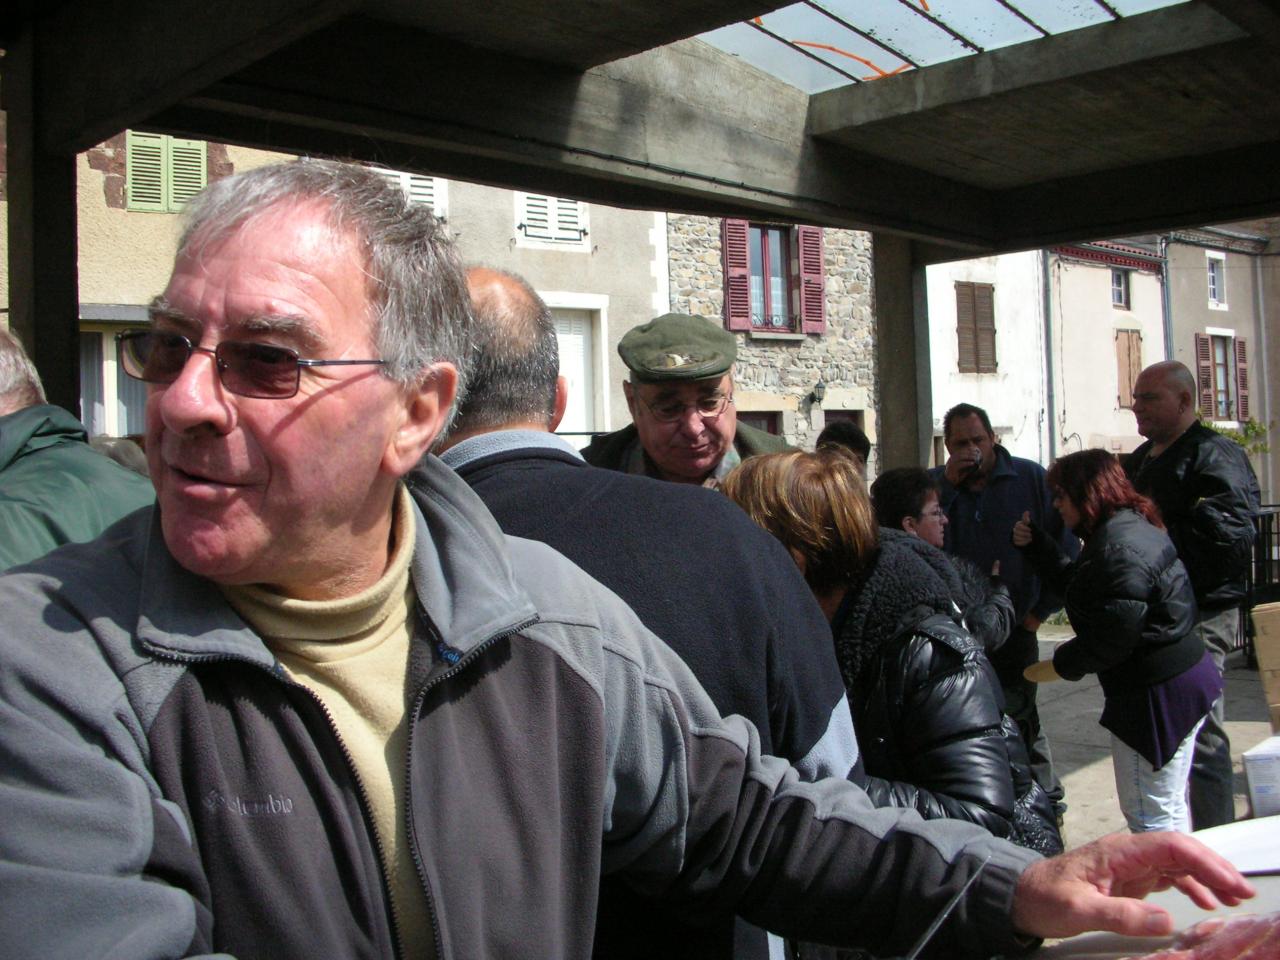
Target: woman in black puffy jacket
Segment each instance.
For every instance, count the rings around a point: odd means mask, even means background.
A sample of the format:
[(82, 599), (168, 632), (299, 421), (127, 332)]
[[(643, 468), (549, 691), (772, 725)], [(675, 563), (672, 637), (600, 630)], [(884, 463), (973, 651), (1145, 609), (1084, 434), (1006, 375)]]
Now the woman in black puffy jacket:
[(823, 448), (814, 453), (794, 451), (748, 458), (726, 479), (723, 488), (750, 516), (787, 546), (831, 622), (835, 646), (852, 707), (871, 798), (878, 805), (916, 808), (926, 818), (958, 818), (978, 823), (997, 835), (1012, 838), (1016, 795), (998, 684), (979, 643), (960, 625), (948, 578), (956, 577), (946, 557), (932, 546), (900, 531), (878, 529), (857, 464), (841, 449)]
[(1195, 735), (1222, 688), (1221, 678), (1194, 630), (1195, 602), (1186, 572), (1152, 502), (1134, 490), (1114, 454), (1093, 448), (1058, 459), (1050, 468), (1047, 479), (1063, 519), (1085, 543), (1078, 559), (1072, 563), (1026, 516), (1014, 527), (1014, 543), (1025, 550), (1042, 578), (1064, 596), (1064, 606), (1076, 636), (1058, 647), (1052, 660), (1028, 667), (1027, 678), (1041, 681), (1097, 674), (1105, 697), (1100, 724), (1110, 731), (1117, 792), (1130, 831), (1190, 830), (1186, 792)]

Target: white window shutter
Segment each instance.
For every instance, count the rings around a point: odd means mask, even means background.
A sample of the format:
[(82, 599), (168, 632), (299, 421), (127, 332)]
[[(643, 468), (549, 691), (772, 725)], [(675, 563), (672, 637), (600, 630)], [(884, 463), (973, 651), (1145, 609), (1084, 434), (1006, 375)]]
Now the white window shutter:
[(578, 242), (582, 239), (584, 232), (581, 204), (575, 200), (564, 198), (555, 198), (555, 208), (556, 214), (554, 234), (554, 239), (565, 242)]
[(421, 203), (431, 207), (435, 212), (435, 178), (417, 174), (409, 174), (406, 178), (406, 192), (411, 202)]
[(523, 206), (523, 232), (527, 238), (542, 239), (548, 240), (553, 239), (551, 220), (551, 198), (545, 195), (525, 194)]

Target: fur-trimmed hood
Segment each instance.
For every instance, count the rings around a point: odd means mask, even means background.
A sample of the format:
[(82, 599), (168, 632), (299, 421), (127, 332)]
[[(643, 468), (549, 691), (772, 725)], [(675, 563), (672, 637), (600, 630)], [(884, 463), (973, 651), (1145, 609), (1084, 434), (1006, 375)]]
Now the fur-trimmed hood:
[(952, 597), (964, 596), (964, 587), (950, 557), (923, 540), (899, 530), (880, 528), (880, 547), (864, 574), (852, 584), (834, 619), (835, 645), (847, 689), (853, 690), (862, 668), (881, 647), (900, 638), (924, 618), (936, 613), (943, 613), (959, 620), (960, 611)]

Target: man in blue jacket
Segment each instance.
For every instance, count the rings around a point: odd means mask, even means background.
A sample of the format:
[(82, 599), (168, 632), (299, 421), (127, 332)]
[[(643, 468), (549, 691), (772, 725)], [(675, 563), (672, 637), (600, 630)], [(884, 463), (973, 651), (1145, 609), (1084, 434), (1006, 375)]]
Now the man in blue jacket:
[(998, 562), (998, 574), (1007, 586), (1015, 608), (1014, 625), (1007, 640), (988, 654), (1005, 694), (1007, 713), (1017, 721), (1029, 754), (1034, 775), (1054, 803), (1060, 822), (1065, 808), (1063, 787), (1053, 768), (1049, 744), (1040, 723), (1036, 701), (1036, 685), (1023, 676), (1024, 669), (1038, 660), (1037, 630), (1043, 620), (1062, 606), (1061, 599), (1043, 587), (1041, 580), (1011, 540), (1013, 526), (1027, 513), (1074, 558), (1080, 546), (1052, 505), (1043, 467), (1031, 460), (1013, 456), (997, 441), (986, 410), (963, 402), (949, 409), (944, 417), (944, 440), (949, 456), (946, 464), (930, 471), (940, 485), (940, 503), (948, 518), (944, 550), (975, 563), (981, 570), (991, 571)]
[(64, 409), (46, 403), (42, 382), (18, 339), (8, 330), (0, 329), (0, 571), (42, 556), (63, 543), (91, 540), (120, 518), (154, 501), (154, 492), (148, 479), (115, 463), (90, 447), (84, 426)]

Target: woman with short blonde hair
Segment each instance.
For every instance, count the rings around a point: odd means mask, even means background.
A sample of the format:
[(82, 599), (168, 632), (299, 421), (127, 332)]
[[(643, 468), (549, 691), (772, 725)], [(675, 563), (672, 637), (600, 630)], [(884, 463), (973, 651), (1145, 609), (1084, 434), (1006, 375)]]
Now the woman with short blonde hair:
[(878, 526), (855, 455), (842, 447), (826, 446), (812, 453), (797, 450), (748, 458), (725, 479), (723, 489), (752, 519), (786, 545), (820, 602), (824, 595), (849, 583), (860, 573), (866, 558), (872, 555), (878, 544)]

